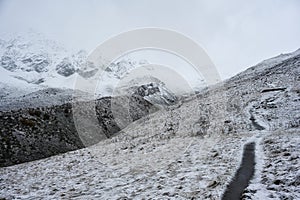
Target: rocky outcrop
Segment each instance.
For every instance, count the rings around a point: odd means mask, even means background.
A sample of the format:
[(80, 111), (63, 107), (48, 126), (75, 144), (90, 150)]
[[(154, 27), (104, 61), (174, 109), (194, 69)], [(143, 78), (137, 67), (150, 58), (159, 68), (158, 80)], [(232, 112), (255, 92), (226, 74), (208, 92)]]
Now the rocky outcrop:
[(154, 82), (154, 83), (145, 84), (138, 87), (134, 90), (134, 94), (141, 96), (145, 99), (149, 101), (154, 104), (162, 105), (166, 106), (173, 105), (177, 103), (178, 103), (178, 99), (175, 94), (168, 90), (163, 84)]
[[(16, 110), (4, 111), (0, 111), (0, 166), (2, 167), (48, 157), (57, 154), (78, 149), (84, 147), (79, 135), (78, 136), (73, 117), (72, 106), (69, 102), (65, 104), (45, 107), (23, 108)], [(102, 129), (104, 134), (108, 138), (117, 133), (120, 129), (114, 118), (111, 107), (111, 97), (107, 97), (96, 100), (96, 107), (95, 107), (99, 124)], [(141, 97), (136, 96), (130, 97), (129, 108), (130, 118), (127, 125), (133, 121), (139, 119), (153, 111), (152, 105)], [(80, 103), (84, 105), (84, 102)]]
[(75, 68), (69, 60), (70, 59), (67, 58), (63, 59), (56, 67), (56, 69), (57, 73), (63, 76), (67, 77), (75, 73)]
[(1, 129), (0, 136), (0, 147), (1, 151), (0, 156), (0, 166), (6, 166), (48, 157), (56, 154), (78, 149), (84, 147), (78, 136), (73, 122), (70, 104), (65, 104), (60, 106), (29, 108), (4, 112), (0, 112), (0, 124)]

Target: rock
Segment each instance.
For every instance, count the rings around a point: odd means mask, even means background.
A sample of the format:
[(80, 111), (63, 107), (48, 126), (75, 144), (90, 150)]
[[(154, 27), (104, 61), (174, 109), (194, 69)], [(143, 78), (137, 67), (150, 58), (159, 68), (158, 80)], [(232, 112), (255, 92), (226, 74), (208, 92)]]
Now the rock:
[(286, 152), (282, 155), (285, 156), (290, 156), (292, 155), (288, 152)]
[(211, 156), (215, 158), (216, 157), (220, 155), (218, 154), (220, 153), (216, 152)]
[(71, 62), (68, 58), (64, 58), (63, 61), (60, 62), (56, 67), (56, 69), (57, 73), (63, 76), (67, 77), (75, 73), (75, 68)]
[(212, 188), (216, 187), (219, 183), (216, 181), (211, 181), (208, 185), (207, 187)]
[(276, 185), (282, 184), (282, 181), (278, 179), (272, 182)]

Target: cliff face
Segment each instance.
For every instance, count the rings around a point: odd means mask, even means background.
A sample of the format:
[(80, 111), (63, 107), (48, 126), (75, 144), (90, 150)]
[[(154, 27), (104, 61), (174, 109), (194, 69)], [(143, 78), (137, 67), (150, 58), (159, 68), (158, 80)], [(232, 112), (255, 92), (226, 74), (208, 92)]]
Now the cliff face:
[[(85, 147), (78, 134), (74, 123), (72, 105), (71, 103), (66, 103), (61, 105), (45, 106), (29, 108), (28, 107), (7, 111), (0, 111), (0, 167), (36, 160)], [(120, 129), (113, 116), (111, 108), (111, 97), (107, 97), (96, 100), (96, 107), (95, 108), (100, 128), (99, 133), (108, 138), (119, 131)], [(125, 126), (132, 122), (132, 120), (137, 120), (153, 111), (154, 107), (148, 102), (141, 97), (130, 97), (130, 118)], [(86, 102), (80, 102), (83, 106), (83, 110)], [(93, 143), (96, 143), (100, 141), (94, 140)]]

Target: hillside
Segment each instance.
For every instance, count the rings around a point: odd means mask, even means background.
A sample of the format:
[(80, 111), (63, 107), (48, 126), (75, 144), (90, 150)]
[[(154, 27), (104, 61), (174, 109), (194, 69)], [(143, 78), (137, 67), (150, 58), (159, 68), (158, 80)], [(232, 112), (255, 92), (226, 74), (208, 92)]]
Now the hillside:
[(300, 199), (298, 166), (300, 166), (299, 159), (300, 133), (300, 105), (300, 55), (297, 51), (288, 55), (282, 55), (259, 64), (223, 82), (205, 89), (195, 96), (146, 116), (132, 123), (112, 138), (100, 142), (90, 147), (45, 159), (13, 166), (0, 169), (1, 179), (0, 185), (1, 191), (1, 197), (8, 199), (33, 197), (38, 199), (46, 197), (50, 199), (97, 199), (101, 198), (126, 199), (158, 198), (183, 199), (220, 199), (228, 184), (234, 175), (240, 163), (244, 144), (251, 142), (255, 142), (255, 174), (249, 185), (242, 195), (244, 199)]

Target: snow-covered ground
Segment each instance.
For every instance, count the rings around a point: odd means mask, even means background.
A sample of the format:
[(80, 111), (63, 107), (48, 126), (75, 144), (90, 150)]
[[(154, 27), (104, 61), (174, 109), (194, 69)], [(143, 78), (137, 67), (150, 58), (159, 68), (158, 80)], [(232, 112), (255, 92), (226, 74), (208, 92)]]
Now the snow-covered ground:
[(300, 129), (289, 129), (291, 130), (277, 131), (268, 133), (260, 140), (259, 145), (256, 150), (257, 158), (256, 175), (244, 192), (244, 199), (300, 199), (300, 173), (299, 169), (300, 165)]
[(0, 187), (2, 196), (7, 198), (40, 199), (123, 199), (128, 198), (141, 199), (158, 198), (189, 199), (193, 198), (200, 199), (219, 199), (222, 193), (238, 166), (243, 145), (254, 133), (248, 133), (229, 136), (220, 136), (216, 135), (203, 138), (199, 136), (181, 137), (176, 136), (164, 139), (159, 137), (153, 138), (151, 143), (140, 144), (134, 147), (130, 146), (124, 146), (124, 143), (117, 143), (112, 139), (88, 148), (53, 157), (38, 161), (0, 169), (1, 177)]
[(296, 129), (283, 132), (265, 132), (261, 133), (257, 131), (228, 135), (221, 135), (215, 134), (207, 137), (195, 136), (184, 137), (180, 136), (175, 136), (163, 139), (159, 136), (153, 138), (148, 142), (130, 145), (130, 142), (117, 142), (113, 139), (107, 140), (88, 148), (41, 160), (0, 169), (1, 178), (0, 187), (1, 191), (0, 196), (9, 199), (141, 199), (220, 199), (224, 190), (234, 174), (239, 165), (244, 144), (251, 141), (256, 142), (256, 177), (247, 189), (244, 195), (244, 199), (281, 199), (285, 197), (289, 199), (299, 199), (299, 194), (299, 163), (300, 129)]

